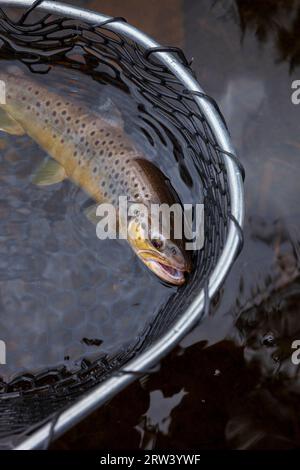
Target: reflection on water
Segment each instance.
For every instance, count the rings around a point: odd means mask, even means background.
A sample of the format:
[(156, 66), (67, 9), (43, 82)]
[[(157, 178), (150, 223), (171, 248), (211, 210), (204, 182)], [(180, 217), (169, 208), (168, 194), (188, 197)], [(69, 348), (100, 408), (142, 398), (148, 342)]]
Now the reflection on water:
[[(246, 203), (245, 246), (243, 252), (214, 303), (211, 317), (196, 328), (182, 341), (181, 346), (162, 362), (159, 372), (132, 386), (56, 443), (55, 448), (69, 448), (73, 446), (88, 448), (123, 447), (145, 447), (173, 449), (230, 448), (299, 448), (300, 439), (299, 426), (299, 367), (291, 363), (292, 341), (300, 338), (299, 298), (299, 242), (300, 238), (299, 189), (300, 167), (299, 108), (291, 103), (291, 82), (299, 77), (299, 30), (300, 4), (299, 0), (204, 1), (184, 0), (170, 20), (182, 22), (185, 33), (185, 50), (187, 57), (194, 57), (194, 66), (203, 88), (217, 99), (229, 124), (233, 139), (246, 170)], [(119, 2), (112, 2), (109, 13), (127, 16)], [(160, 40), (159, 29), (165, 28), (158, 20), (151, 30)], [(101, 10), (105, 2), (88, 2), (84, 4)], [(140, 3), (133, 0), (128, 3), (128, 14)], [(167, 2), (153, 2), (157, 13)], [(94, 425), (96, 429), (85, 438), (85, 432)], [(108, 422), (113, 423), (103, 433), (103, 425)]]

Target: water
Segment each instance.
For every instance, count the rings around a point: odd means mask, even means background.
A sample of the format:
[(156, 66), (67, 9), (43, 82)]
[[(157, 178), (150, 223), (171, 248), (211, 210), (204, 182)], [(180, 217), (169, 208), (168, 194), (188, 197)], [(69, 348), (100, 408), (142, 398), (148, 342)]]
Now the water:
[(56, 443), (55, 448), (115, 448), (190, 449), (213, 448), (274, 449), (299, 448), (300, 439), (299, 426), (299, 368), (291, 362), (292, 340), (300, 338), (299, 305), (299, 108), (291, 103), (291, 82), (299, 77), (299, 34), (298, 27), (300, 4), (298, 0), (241, 2), (232, 0), (213, 2), (187, 0), (174, 2), (168, 23), (170, 30), (166, 33), (165, 22), (161, 21), (169, 3), (159, 1), (143, 7), (143, 17), (139, 13), (140, 2), (133, 0), (125, 4), (87, 1), (79, 3), (112, 15), (121, 15), (165, 43), (179, 44), (184, 47), (187, 57), (194, 57), (194, 67), (205, 90), (217, 99), (229, 124), (233, 139), (246, 170), (246, 204), (245, 247), (215, 302), (211, 316), (183, 340), (179, 348), (163, 361), (159, 372), (133, 385), (119, 395), (108, 405), (95, 413)]
[[(160, 42), (182, 45), (188, 57), (194, 57), (194, 64), (201, 86), (218, 100), (229, 124), (233, 139), (246, 170), (246, 200), (245, 247), (214, 303), (210, 317), (186, 337), (177, 349), (162, 362), (158, 372), (133, 384), (58, 441), (53, 447), (62, 449), (89, 448), (201, 449), (205, 448), (274, 449), (299, 448), (299, 368), (291, 362), (293, 340), (300, 339), (299, 298), (299, 107), (291, 104), (291, 82), (299, 78), (298, 29), (300, 2), (296, 0), (279, 0), (242, 2), (233, 0), (213, 2), (186, 0), (172, 2), (172, 10), (167, 0), (143, 4), (142, 15), (139, 1), (118, 2), (71, 0), (73, 4), (89, 7), (116, 16), (126, 16), (128, 20), (156, 37)], [(17, 166), (22, 164), (13, 152), (5, 151), (12, 163)], [(25, 139), (17, 140), (21, 149), (33, 146)], [(79, 236), (80, 242), (87, 236), (84, 223)], [(158, 282), (154, 287), (169, 295)], [(64, 191), (73, 191), (67, 182)], [(11, 189), (17, 180), (12, 176)], [(29, 151), (31, 158), (40, 158)], [(167, 11), (171, 21), (165, 21)], [(27, 178), (32, 167), (28, 164)], [(81, 204), (73, 204), (77, 211)], [(17, 230), (12, 224), (11, 233)], [(20, 178), (24, 170), (20, 167)]]
[[(0, 139), (1, 151), (1, 229), (1, 271), (0, 275), (1, 307), (0, 328), (2, 340), (6, 342), (7, 356), (7, 365), (1, 367), (1, 377), (6, 383), (23, 373), (32, 373), (64, 365), (71, 373), (80, 368), (82, 359), (92, 360), (104, 356), (108, 358), (128, 345), (136, 342), (149, 323), (176, 290), (161, 283), (138, 259), (126, 242), (121, 240), (98, 241), (94, 226), (86, 218), (83, 211), (91, 202), (85, 192), (69, 181), (47, 187), (37, 187), (32, 182), (32, 176), (46, 155), (28, 136), (20, 137), (11, 136), (1, 133)], [(90, 111), (102, 113), (109, 108), (108, 113), (112, 113), (114, 108), (122, 121), (126, 132), (149, 160), (154, 161), (170, 179), (181, 200), (191, 203), (200, 191), (198, 182), (191, 188), (181, 179), (174, 149), (176, 139), (168, 129), (167, 124), (156, 121), (149, 113), (146, 102), (141, 112), (141, 105), (125, 86), (110, 84), (110, 79), (95, 81), (91, 77), (76, 70), (54, 67), (47, 75), (31, 74), (33, 78), (60, 95), (82, 100)], [(30, 72), (23, 66), (24, 73), (30, 76)], [(3, 60), (0, 65), (7, 66), (7, 60)], [(103, 71), (98, 70), (101, 79)]]

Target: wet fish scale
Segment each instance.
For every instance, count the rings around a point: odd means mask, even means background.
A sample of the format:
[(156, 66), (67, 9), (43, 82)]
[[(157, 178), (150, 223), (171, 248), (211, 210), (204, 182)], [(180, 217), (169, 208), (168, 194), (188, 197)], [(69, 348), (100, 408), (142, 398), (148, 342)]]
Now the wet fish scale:
[(91, 112), (84, 104), (65, 99), (57, 94), (49, 91), (38, 83), (27, 79), (24, 75), (16, 76), (0, 71), (0, 79), (5, 81), (7, 85), (7, 102), (5, 109), (26, 131), (34, 140), (63, 166), (68, 177), (82, 187), (97, 201), (106, 201), (116, 203), (119, 195), (127, 195), (130, 200), (158, 202), (157, 197), (153, 192), (153, 185), (148, 175), (144, 173), (141, 164), (143, 156), (139, 154), (121, 127), (112, 125), (100, 116)]
[[(0, 77), (7, 85), (7, 105), (0, 105), (0, 127), (9, 133), (19, 135), (26, 133), (60, 164), (58, 165), (52, 160), (43, 164), (35, 177), (35, 182), (42, 185), (54, 184), (68, 177), (81, 187), (97, 202), (109, 202), (117, 206), (119, 196), (126, 196), (131, 201), (141, 203), (148, 206), (154, 203), (171, 205), (179, 201), (173, 189), (159, 169), (139, 152), (125, 132), (121, 124), (112, 123), (109, 118), (91, 110), (87, 103), (80, 102), (77, 97), (67, 97), (60, 92), (52, 91), (34, 78), (30, 78), (20, 70), (13, 74), (10, 69), (0, 72)], [(190, 258), (185, 251), (183, 238), (174, 240), (166, 233), (163, 225), (157, 229), (143, 223), (147, 211), (137, 211), (136, 217), (121, 221), (122, 228), (127, 228), (127, 239), (134, 251), (151, 270), (164, 280), (172, 284), (180, 285), (185, 282), (185, 272), (190, 270)], [(94, 206), (86, 210), (87, 217), (94, 221), (95, 217)]]

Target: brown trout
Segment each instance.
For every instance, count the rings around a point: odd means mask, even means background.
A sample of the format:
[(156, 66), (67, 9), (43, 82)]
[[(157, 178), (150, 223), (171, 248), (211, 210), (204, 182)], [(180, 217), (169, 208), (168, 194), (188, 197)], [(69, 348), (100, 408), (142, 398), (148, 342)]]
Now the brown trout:
[[(58, 183), (68, 178), (85, 190), (97, 203), (107, 202), (117, 206), (119, 196), (127, 196), (128, 200), (150, 207), (150, 204), (172, 204), (178, 201), (173, 191), (162, 172), (139, 151), (135, 147), (133, 143), (120, 124), (103, 117), (100, 113), (90, 110), (88, 106), (76, 98), (67, 97), (61, 93), (49, 90), (44, 84), (16, 67), (1, 68), (0, 79), (6, 85), (6, 104), (0, 104), (0, 130), (16, 135), (27, 134), (44, 150), (53, 158), (42, 165), (35, 178), (36, 184), (43, 185)], [(146, 266), (160, 278), (170, 284), (179, 285), (185, 283), (185, 272), (190, 271), (190, 258), (184, 247), (183, 240), (165, 237), (163, 233), (151, 233), (151, 221), (146, 229), (138, 215), (127, 220), (127, 239), (133, 250)]]

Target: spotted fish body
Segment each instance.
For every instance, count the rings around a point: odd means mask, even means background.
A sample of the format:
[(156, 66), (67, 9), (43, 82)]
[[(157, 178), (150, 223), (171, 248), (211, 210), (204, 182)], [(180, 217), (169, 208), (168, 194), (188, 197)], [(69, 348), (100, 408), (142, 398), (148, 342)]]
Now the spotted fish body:
[[(62, 93), (51, 90), (41, 82), (29, 76), (20, 70), (2, 69), (0, 73), (0, 80), (6, 84), (6, 103), (0, 106), (0, 128), (14, 134), (27, 134), (58, 163), (57, 167), (53, 160), (53, 165), (57, 174), (39, 184), (49, 184), (69, 178), (88, 193), (97, 203), (108, 202), (118, 206), (119, 196), (126, 196), (130, 202), (142, 203), (150, 209), (150, 204), (166, 204), (170, 206), (178, 201), (176, 194), (162, 172), (139, 151), (125, 132), (122, 125), (99, 113), (90, 110), (88, 105), (77, 98), (67, 97)], [(190, 264), (189, 256), (184, 252), (182, 240), (151, 240), (140, 222), (134, 225), (132, 221), (128, 240), (132, 248), (148, 267), (160, 277), (170, 283), (179, 285), (185, 282), (184, 272), (189, 270)]]
[(0, 71), (0, 79), (6, 83), (6, 104), (3, 108), (24, 130), (37, 143), (63, 167), (67, 176), (85, 190), (96, 202), (109, 202), (116, 204), (120, 195), (127, 196), (130, 201), (149, 203), (169, 202), (156, 191), (163, 192), (163, 187), (157, 183), (157, 177), (161, 183), (162, 176), (157, 168), (149, 162), (145, 162), (145, 157), (136, 150), (133, 144), (120, 125), (115, 125), (99, 115), (90, 111), (86, 105), (78, 101), (69, 100), (57, 93), (51, 92), (38, 82), (21, 75), (14, 75), (10, 73)]

